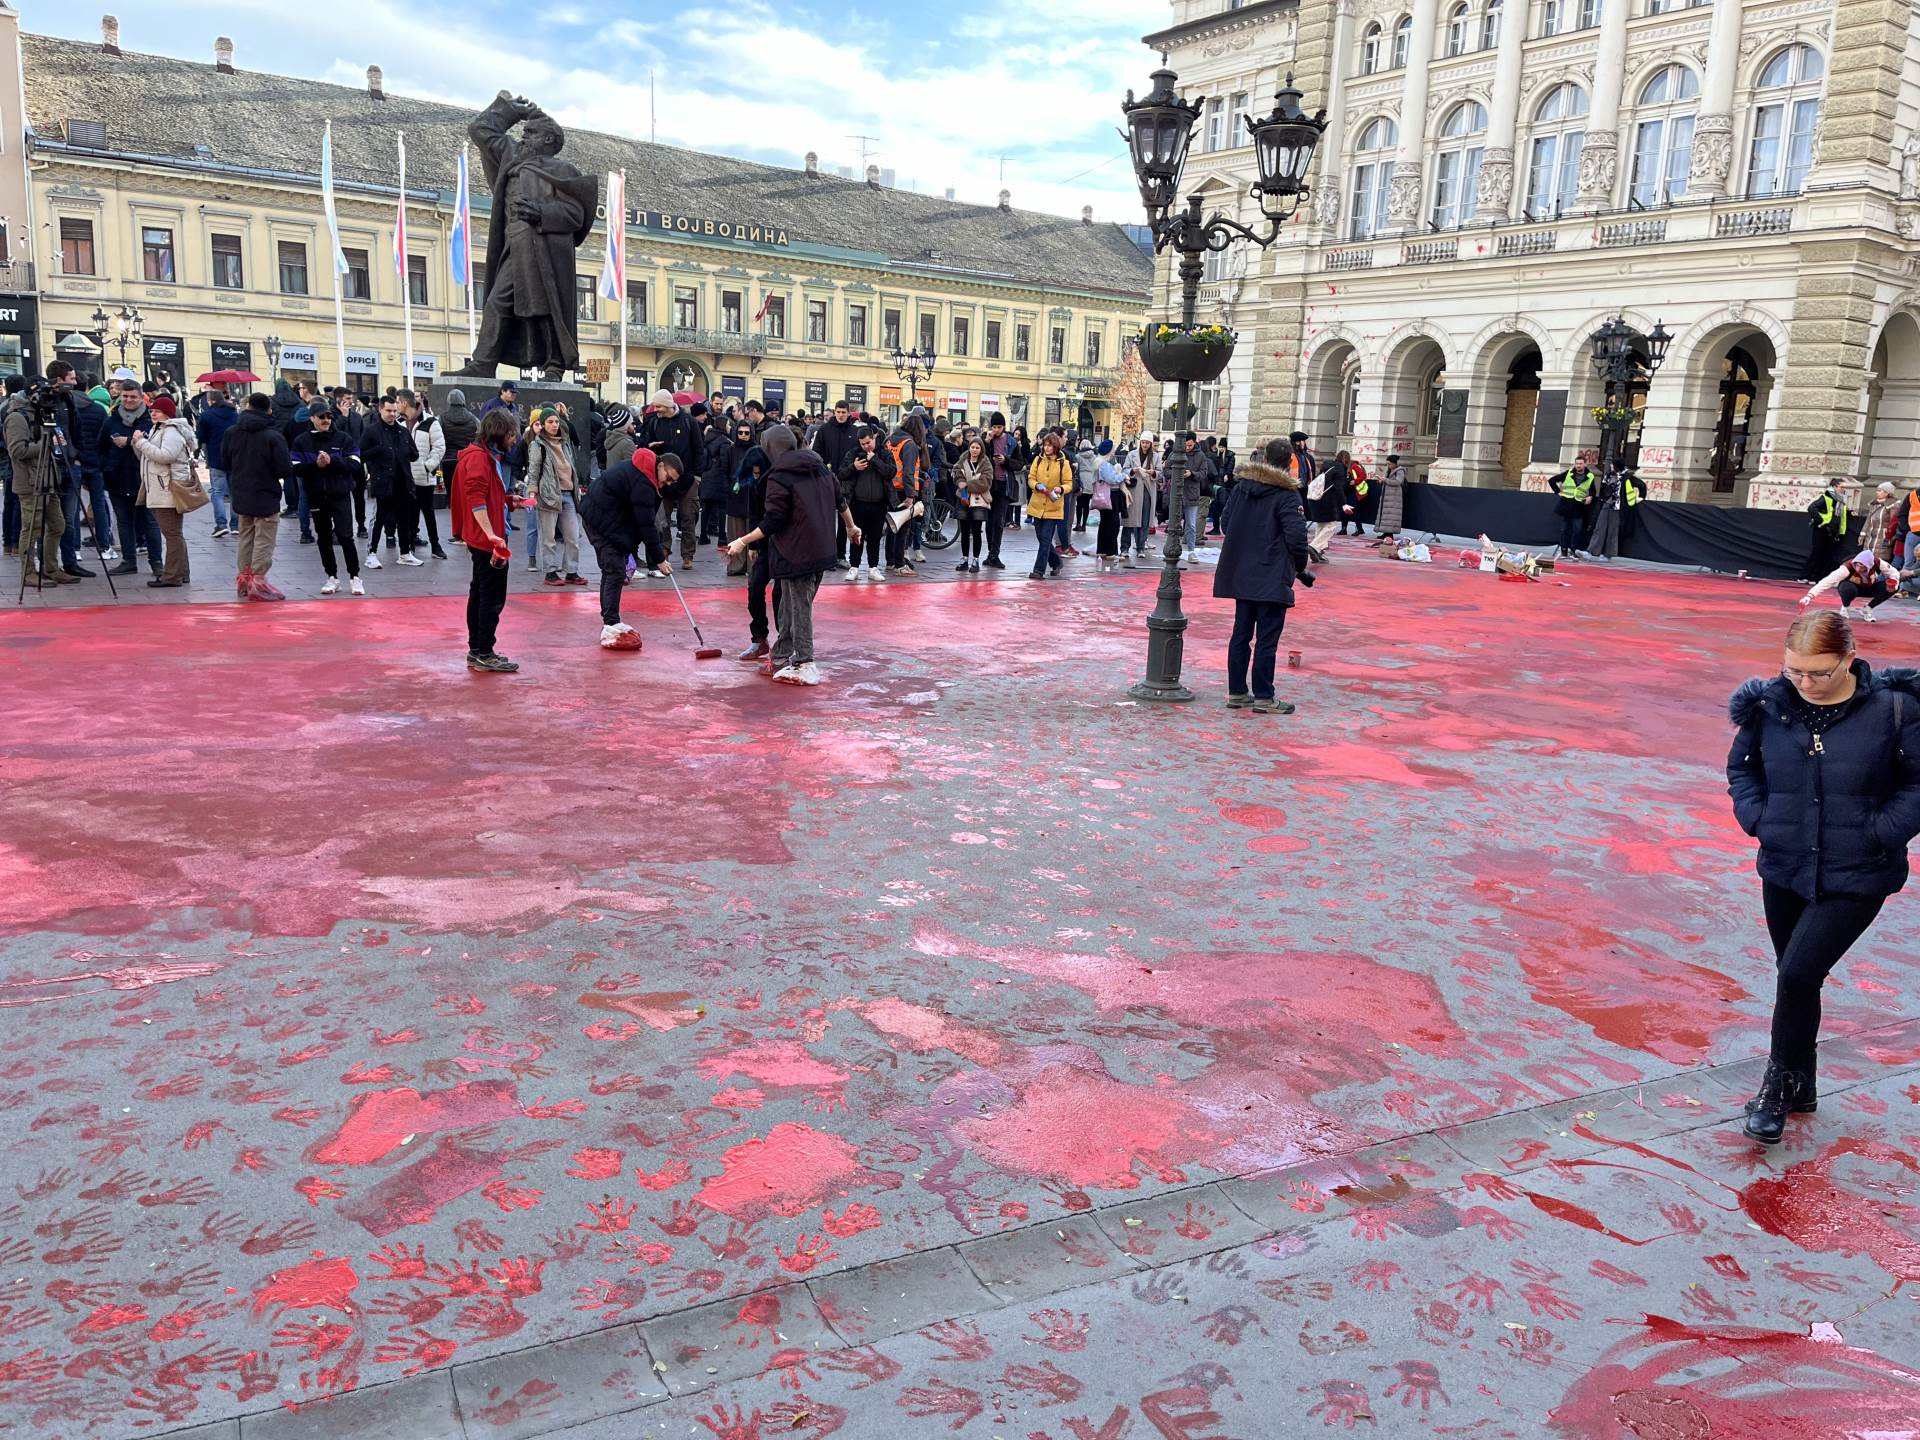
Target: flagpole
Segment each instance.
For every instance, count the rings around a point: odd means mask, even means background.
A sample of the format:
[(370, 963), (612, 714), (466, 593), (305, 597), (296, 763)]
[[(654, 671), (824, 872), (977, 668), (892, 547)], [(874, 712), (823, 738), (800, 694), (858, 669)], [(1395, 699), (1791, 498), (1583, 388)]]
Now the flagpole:
[[(620, 273), (617, 278), (620, 293), (616, 301), (619, 315), (619, 338), (618, 379), (615, 402), (625, 406), (629, 398), (628, 377), (628, 311), (624, 259), (624, 250), (622, 248)], [(610, 222), (619, 224), (622, 247), (625, 239), (625, 202), (627, 178), (624, 167), (620, 172), (620, 193), (617, 220), (610, 214)]]
[(346, 354), (344, 338), (343, 297), (344, 280), (335, 258), (339, 253), (331, 190), (331, 127), (328, 119), (325, 129), (325, 140), (328, 168), (329, 191), (326, 197), (333, 253), (329, 259), (329, 269), (334, 272), (333, 302), (336, 345), (340, 368), (338, 379), (343, 385), (346, 377)]
[(399, 174), (399, 195), (396, 225), (396, 267), (400, 276), (403, 300), (404, 362), (402, 388), (411, 388), (414, 383), (414, 348), (410, 293), (410, 278), (407, 271), (407, 255), (405, 222), (406, 164), (403, 133), (396, 131)]
[[(464, 285), (470, 346), (469, 359), (473, 349), (477, 344), (477, 336), (471, 251), (471, 203), (467, 198), (467, 217), (462, 230), (461, 241), (467, 252), (462, 258), (463, 269), (467, 279)], [(468, 169), (468, 145), (463, 142), (461, 157), (461, 171), (467, 196), (470, 197), (470, 181), (465, 178), (471, 173)]]

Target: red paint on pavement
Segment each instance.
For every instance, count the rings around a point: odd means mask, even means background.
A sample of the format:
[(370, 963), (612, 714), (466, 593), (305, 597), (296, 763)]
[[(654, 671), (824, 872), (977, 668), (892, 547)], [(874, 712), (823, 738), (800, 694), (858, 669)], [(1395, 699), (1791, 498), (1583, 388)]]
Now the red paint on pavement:
[(722, 1158), (722, 1173), (705, 1181), (696, 1197), (701, 1204), (735, 1219), (749, 1220), (770, 1215), (791, 1217), (841, 1197), (861, 1181), (862, 1171), (854, 1147), (841, 1137), (822, 1132), (804, 1124), (790, 1122), (774, 1126), (764, 1139), (755, 1139), (729, 1149)]

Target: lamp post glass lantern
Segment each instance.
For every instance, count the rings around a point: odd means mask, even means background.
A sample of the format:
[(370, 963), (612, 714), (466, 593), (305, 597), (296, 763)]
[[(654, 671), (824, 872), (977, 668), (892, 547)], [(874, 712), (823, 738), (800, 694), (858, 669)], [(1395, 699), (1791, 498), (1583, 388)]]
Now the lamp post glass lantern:
[(906, 403), (902, 411), (909, 411), (913, 408), (919, 380), (931, 377), (935, 367), (935, 354), (931, 348), (924, 350), (918, 348), (903, 351), (897, 344), (891, 354), (897, 376), (905, 382), (907, 389)]
[(1606, 320), (1590, 338), (1591, 360), (1604, 385), (1606, 419), (1601, 422), (1600, 473), (1604, 476), (1624, 452), (1626, 437), (1633, 423), (1632, 411), (1635, 383), (1644, 374), (1647, 388), (1663, 363), (1673, 337), (1661, 321), (1643, 338), (1644, 358), (1635, 349), (1636, 332), (1619, 315)]
[[(1241, 242), (1270, 248), (1310, 194), (1307, 177), (1326, 126), (1324, 109), (1310, 116), (1299, 105), (1302, 94), (1289, 74), (1276, 96), (1274, 111), (1259, 120), (1245, 118), (1253, 142), (1258, 176), (1249, 193), (1257, 199), (1265, 225), (1258, 231), (1220, 214), (1206, 215), (1201, 195), (1188, 195), (1184, 210), (1172, 209), (1201, 105), (1179, 98), (1176, 75), (1163, 60), (1148, 94), (1137, 101), (1130, 89), (1122, 105), (1130, 153), (1156, 250), (1177, 253), (1181, 294), (1180, 329), (1193, 329), (1205, 255)], [(1148, 618), (1147, 674), (1128, 691), (1137, 700), (1184, 703), (1195, 697), (1180, 681), (1187, 620), (1181, 607), (1182, 503), (1184, 459), (1181, 435), (1191, 410), (1191, 380), (1178, 381), (1174, 432), (1168, 436), (1163, 465), (1169, 520), (1155, 609)]]
[(262, 344), (270, 364), (273, 380), (277, 386), (283, 343), (283, 339), (276, 334), (269, 334), (263, 338)]

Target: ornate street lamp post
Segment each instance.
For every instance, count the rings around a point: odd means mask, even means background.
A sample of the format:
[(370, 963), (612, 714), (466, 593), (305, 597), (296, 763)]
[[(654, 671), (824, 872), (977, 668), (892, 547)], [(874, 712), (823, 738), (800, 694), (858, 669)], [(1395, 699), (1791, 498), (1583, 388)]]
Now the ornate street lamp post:
[(892, 352), (892, 358), (898, 376), (907, 384), (906, 402), (903, 406), (903, 413), (911, 411), (916, 401), (918, 382), (924, 378), (931, 378), (935, 365), (936, 354), (930, 347), (924, 351), (918, 348), (904, 351), (896, 344)]
[(263, 338), (262, 344), (270, 364), (273, 382), (277, 385), (284, 341), (276, 334), (269, 334)]
[[(1205, 216), (1202, 196), (1190, 195), (1182, 212), (1172, 208), (1201, 104), (1182, 100), (1175, 88), (1177, 76), (1163, 61), (1149, 95), (1137, 101), (1130, 90), (1122, 107), (1138, 186), (1158, 251), (1172, 250), (1180, 256), (1181, 307), (1179, 329), (1188, 332), (1194, 327), (1204, 255), (1243, 241), (1265, 248), (1271, 246), (1310, 194), (1306, 178), (1325, 126), (1325, 110), (1309, 117), (1300, 107), (1301, 94), (1288, 75), (1271, 114), (1263, 118), (1244, 117), (1255, 149), (1258, 177), (1250, 192), (1258, 198), (1266, 226), (1259, 232), (1222, 215)], [(1187, 424), (1193, 375), (1183, 370), (1177, 377), (1176, 426), (1165, 451), (1164, 472), (1169, 494), (1169, 525), (1156, 607), (1148, 619), (1149, 641), (1146, 676), (1128, 691), (1135, 699), (1182, 703), (1195, 697), (1180, 681), (1187, 620), (1181, 608), (1181, 490), (1185, 459), (1176, 433)], [(1227, 348), (1212, 374), (1224, 370)]]
[(95, 324), (97, 336), (103, 348), (109, 342), (117, 348), (120, 368), (127, 368), (126, 359), (127, 350), (131, 347), (137, 348), (143, 335), (144, 319), (137, 308), (123, 304), (117, 314), (111, 314), (102, 308), (97, 308), (90, 317)]
[(1606, 321), (1591, 337), (1591, 360), (1605, 385), (1605, 417), (1600, 424), (1602, 441), (1599, 468), (1602, 476), (1623, 451), (1625, 438), (1632, 421), (1632, 393), (1634, 381), (1644, 369), (1649, 384), (1663, 363), (1673, 337), (1660, 321), (1645, 339), (1647, 355), (1644, 362), (1634, 353), (1634, 332), (1619, 315)]

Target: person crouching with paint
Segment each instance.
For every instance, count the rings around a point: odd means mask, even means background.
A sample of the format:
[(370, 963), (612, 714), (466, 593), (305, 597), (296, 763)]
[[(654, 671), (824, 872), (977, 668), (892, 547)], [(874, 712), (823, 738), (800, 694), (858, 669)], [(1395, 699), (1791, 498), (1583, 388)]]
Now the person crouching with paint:
[(639, 650), (643, 644), (637, 631), (620, 620), (628, 557), (643, 550), (647, 569), (664, 573), (668, 570), (667, 552), (659, 536), (656, 515), (660, 507), (660, 484), (680, 477), (680, 461), (673, 454), (659, 455), (648, 449), (636, 449), (627, 463), (611, 467), (592, 483), (581, 506), (581, 515), (600, 570), (601, 647), (613, 650)]
[(520, 666), (495, 650), (498, 625), (505, 604), (512, 551), (506, 536), (507, 491), (510, 477), (509, 456), (518, 438), (518, 425), (510, 412), (496, 409), (483, 416), (474, 442), (460, 453), (450, 492), (449, 520), (452, 538), (468, 547), (472, 568), (467, 613), (469, 648), (466, 659), (469, 670), (482, 673), (514, 673)]
[(1827, 610), (1802, 616), (1789, 626), (1781, 675), (1747, 681), (1731, 698), (1729, 711), (1738, 731), (1728, 759), (1728, 779), (1736, 820), (1757, 841), (1763, 908), (1778, 967), (1769, 1059), (1758, 1094), (1748, 1104), (1745, 1134), (1769, 1146), (1781, 1140), (1787, 1115), (1817, 1109), (1816, 1051), (1823, 981), (1908, 879), (1907, 845), (1920, 833), (1920, 670), (1890, 669), (1876, 673), (1857, 657), (1852, 626)]

